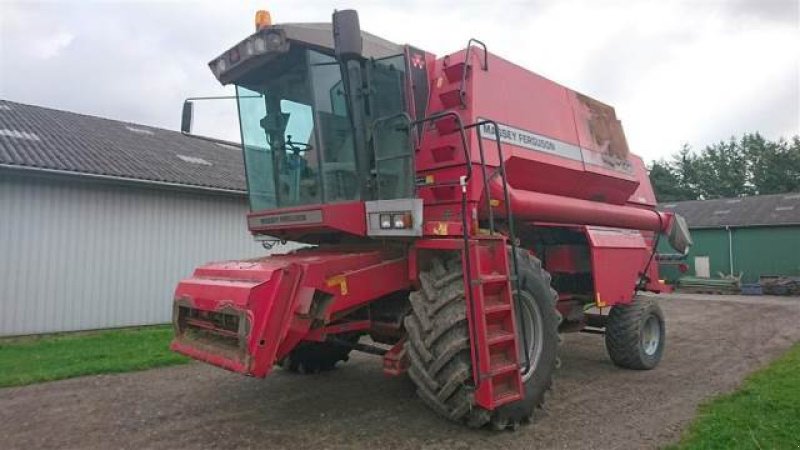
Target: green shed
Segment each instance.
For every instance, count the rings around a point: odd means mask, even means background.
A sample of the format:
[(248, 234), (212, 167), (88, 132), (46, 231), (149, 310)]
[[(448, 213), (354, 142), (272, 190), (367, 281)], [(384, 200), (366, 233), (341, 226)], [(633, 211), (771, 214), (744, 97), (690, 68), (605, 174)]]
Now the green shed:
[[(659, 209), (677, 212), (686, 219), (695, 244), (687, 255), (688, 275), (717, 278), (720, 274), (742, 274), (742, 282), (747, 283), (757, 282), (761, 276), (777, 275), (800, 276), (800, 193), (792, 193), (725, 199), (687, 201), (661, 204)], [(662, 265), (661, 275), (668, 280), (673, 280), (680, 275), (674, 266)], [(663, 241), (659, 246), (659, 250), (664, 253), (675, 252)]]

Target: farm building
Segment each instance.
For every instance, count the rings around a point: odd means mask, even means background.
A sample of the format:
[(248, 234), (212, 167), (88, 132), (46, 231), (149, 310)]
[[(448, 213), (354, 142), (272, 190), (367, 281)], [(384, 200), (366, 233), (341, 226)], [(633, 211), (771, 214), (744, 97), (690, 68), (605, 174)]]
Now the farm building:
[[(757, 283), (760, 276), (800, 276), (800, 193), (791, 193), (745, 197), (741, 198), (689, 201), (660, 204), (662, 209), (676, 212), (685, 217), (690, 228), (694, 242), (686, 262), (689, 267), (688, 274), (700, 277), (717, 277), (721, 274), (742, 274), (742, 283)], [(661, 271), (666, 278), (673, 278), (678, 275), (674, 268), (664, 267)], [(661, 245), (660, 250), (669, 254), (668, 246)]]
[(0, 100), (0, 335), (17, 335), (162, 323), (170, 321), (173, 289), (180, 278), (190, 275), (195, 266), (211, 260), (258, 256), (266, 252), (247, 232), (245, 215), (248, 210), (241, 152), (239, 146), (184, 135), (178, 132)]

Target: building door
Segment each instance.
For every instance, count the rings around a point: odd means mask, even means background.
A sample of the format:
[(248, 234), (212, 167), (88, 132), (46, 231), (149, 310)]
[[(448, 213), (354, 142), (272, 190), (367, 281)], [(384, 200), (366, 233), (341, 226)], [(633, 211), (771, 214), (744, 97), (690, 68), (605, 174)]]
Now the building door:
[(710, 260), (708, 256), (696, 256), (694, 259), (694, 263), (695, 273), (697, 277), (704, 278), (710, 278)]

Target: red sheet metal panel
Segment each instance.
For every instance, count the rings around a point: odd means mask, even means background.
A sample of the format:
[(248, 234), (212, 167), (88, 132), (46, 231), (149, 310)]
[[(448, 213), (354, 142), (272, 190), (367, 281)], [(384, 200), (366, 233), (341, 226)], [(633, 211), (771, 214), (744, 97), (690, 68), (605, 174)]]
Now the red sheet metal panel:
[[(175, 315), (176, 337), (171, 346), (173, 350), (227, 369), (262, 378), (271, 371), (273, 365), (307, 336), (314, 320), (328, 321), (332, 314), (355, 308), (390, 293), (409, 288), (406, 259), (383, 249), (343, 247), (307, 250), (285, 255), (279, 255), (253, 260), (212, 263), (197, 269), (192, 277), (181, 281), (175, 292)], [(330, 300), (310, 315), (315, 292), (327, 293)]]
[[(558, 84), (489, 53), (489, 71), (480, 70), (476, 60), (468, 84), (467, 106), (463, 113), (470, 123), (487, 117), (497, 122), (505, 149), (506, 163), (509, 183), (518, 189), (606, 202), (614, 204), (624, 204), (634, 192), (641, 181), (635, 173), (623, 132), (613, 108)], [(491, 143), (492, 126), (481, 128), (488, 164), (497, 165), (494, 147)], [(477, 137), (473, 135), (472, 149), (477, 162)], [(464, 56), (459, 52), (450, 59), (458, 61)]]
[(545, 257), (545, 266), (550, 273), (567, 273), (571, 274), (586, 273), (591, 271), (591, 263), (587, 247), (583, 245), (555, 245), (548, 246)]
[(641, 233), (634, 230), (592, 227), (585, 227), (585, 231), (589, 241), (592, 261), (596, 301), (601, 306), (628, 303), (632, 300), (639, 275), (644, 270), (651, 251)]

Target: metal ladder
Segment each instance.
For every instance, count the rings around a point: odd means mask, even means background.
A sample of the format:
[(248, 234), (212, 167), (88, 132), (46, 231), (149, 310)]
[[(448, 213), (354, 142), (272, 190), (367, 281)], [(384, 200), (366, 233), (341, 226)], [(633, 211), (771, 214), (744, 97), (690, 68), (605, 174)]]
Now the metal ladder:
[[(507, 403), (519, 400), (525, 395), (520, 373), (515, 309), (521, 306), (514, 302), (513, 290), (519, 290), (519, 264), (517, 260), (517, 244), (498, 123), (492, 120), (482, 120), (465, 126), (461, 117), (456, 111), (448, 109), (410, 123), (411, 126), (442, 121), (451, 117), (455, 124), (455, 129), (438, 128), (440, 135), (458, 132), (467, 172), (457, 180), (450, 180), (428, 185), (424, 187), (461, 186), (461, 219), (463, 231), (463, 249), (466, 287), (465, 291), (468, 309), (473, 356), (476, 368), (474, 372), (476, 384), (475, 398), (478, 405), (490, 410)], [(478, 133), (478, 150), (489, 225), (489, 239), (474, 239), (469, 236), (466, 188), (472, 176), (472, 164), (470, 150), (467, 143), (467, 131), (474, 128)], [(498, 174), (502, 184), (506, 217), (508, 224), (508, 238), (511, 249), (513, 268), (509, 265), (506, 243), (497, 233), (489, 186), (489, 176), (486, 164), (485, 152), (479, 127), (489, 124), (493, 127), (499, 162)], [(459, 103), (464, 106), (466, 99), (465, 83), (470, 65), (469, 57), (472, 43), (476, 42), (485, 47), (481, 42), (471, 39), (468, 45), (465, 62), (458, 64), (462, 71), (458, 94)], [(530, 370), (529, 339), (525, 327), (522, 327), (526, 370)], [(488, 70), (488, 62), (484, 56), (483, 70)], [(444, 95), (452, 95), (452, 91), (444, 91)]]

